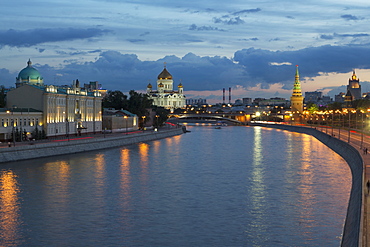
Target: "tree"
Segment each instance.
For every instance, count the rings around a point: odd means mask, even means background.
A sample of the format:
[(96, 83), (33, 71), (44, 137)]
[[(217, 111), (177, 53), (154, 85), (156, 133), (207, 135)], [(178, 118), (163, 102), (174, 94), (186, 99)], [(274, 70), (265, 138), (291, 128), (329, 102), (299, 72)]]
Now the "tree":
[(2, 84), (0, 87), (0, 108), (4, 108), (6, 105), (6, 95), (5, 88)]
[(168, 118), (168, 114), (171, 112), (169, 110), (164, 108), (165, 107), (159, 107), (155, 106), (153, 109), (156, 113), (156, 117), (154, 125), (157, 127), (162, 126), (164, 122), (166, 122)]
[(117, 110), (122, 109), (126, 109), (127, 107), (127, 95), (124, 95), (121, 91), (115, 90), (117, 91), (108, 91), (107, 95), (103, 98), (103, 100), (102, 104), (103, 108), (113, 108)]
[(312, 114), (314, 112), (319, 110), (319, 108), (316, 104), (312, 103), (309, 103), (307, 106), (307, 110)]
[(153, 100), (149, 99), (148, 95), (146, 94), (138, 93), (133, 90), (132, 89), (129, 93), (128, 105), (127, 106), (128, 111), (137, 115), (140, 117), (143, 116), (147, 116), (148, 113), (147, 110), (153, 107), (152, 102), (153, 104)]
[(330, 104), (328, 104), (328, 109), (331, 110), (341, 110), (342, 108), (342, 103), (338, 102), (334, 102)]
[(366, 111), (369, 107), (370, 109), (370, 100), (366, 99), (357, 99), (352, 102), (352, 106), (356, 109), (360, 110), (364, 110)]

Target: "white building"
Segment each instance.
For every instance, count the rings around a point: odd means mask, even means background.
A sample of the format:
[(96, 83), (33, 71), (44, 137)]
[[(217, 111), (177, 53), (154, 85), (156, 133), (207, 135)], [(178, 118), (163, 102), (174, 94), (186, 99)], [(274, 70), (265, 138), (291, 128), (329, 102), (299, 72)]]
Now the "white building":
[(177, 87), (178, 91), (173, 89), (173, 79), (171, 74), (167, 70), (165, 66), (162, 72), (158, 75), (157, 86), (157, 90), (153, 90), (150, 82), (147, 87), (147, 93), (149, 96), (149, 98), (153, 100), (153, 105), (159, 106), (164, 108), (174, 110), (172, 109), (180, 108), (184, 107), (186, 102), (186, 98), (183, 92), (183, 86), (181, 82)]
[(7, 92), (7, 109), (14, 109), (18, 108), (29, 109), (33, 109), (42, 112), (42, 119), (38, 120), (38, 124), (45, 132), (46, 136), (52, 136), (99, 132), (102, 130), (102, 117), (101, 106), (102, 98), (99, 90), (88, 91), (81, 89), (78, 80), (70, 87), (64, 86), (44, 85), (43, 79), (38, 71), (32, 67), (31, 61), (28, 61), (28, 66), (21, 71), (16, 79), (16, 88)]

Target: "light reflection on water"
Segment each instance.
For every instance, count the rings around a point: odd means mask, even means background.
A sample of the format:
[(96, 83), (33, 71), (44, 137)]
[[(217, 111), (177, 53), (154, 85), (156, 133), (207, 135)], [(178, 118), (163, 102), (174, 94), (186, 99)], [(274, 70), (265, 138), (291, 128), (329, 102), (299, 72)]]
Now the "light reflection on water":
[(212, 127), (190, 127), (191, 133), (156, 141), (96, 152), (7, 164), (0, 166), (0, 246), (239, 246), (338, 246), (346, 212), (351, 182), (349, 168), (339, 156), (310, 136), (278, 130), (247, 127), (228, 127), (217, 130)]

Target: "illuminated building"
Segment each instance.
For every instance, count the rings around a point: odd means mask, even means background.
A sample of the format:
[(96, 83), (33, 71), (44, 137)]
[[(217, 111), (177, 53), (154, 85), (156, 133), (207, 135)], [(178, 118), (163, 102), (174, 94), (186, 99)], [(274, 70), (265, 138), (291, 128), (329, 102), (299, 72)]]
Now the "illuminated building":
[(7, 109), (19, 108), (32, 109), (42, 112), (42, 119), (38, 120), (38, 124), (45, 132), (46, 136), (53, 136), (71, 134), (77, 134), (101, 131), (102, 127), (101, 106), (102, 98), (99, 90), (85, 90), (81, 88), (78, 80), (74, 81), (72, 86), (64, 86), (44, 85), (43, 79), (38, 71), (32, 67), (31, 61), (28, 61), (28, 66), (19, 72), (16, 82), (16, 88), (7, 92)]
[(158, 75), (157, 86), (157, 90), (153, 90), (152, 85), (149, 83), (147, 87), (147, 93), (149, 96), (149, 98), (153, 100), (153, 105), (159, 106), (168, 109), (173, 109), (180, 108), (184, 107), (186, 102), (186, 98), (183, 92), (183, 86), (181, 82), (178, 86), (178, 90), (177, 91), (173, 89), (173, 79), (171, 74), (167, 70), (165, 65), (163, 71)]
[(291, 111), (294, 112), (302, 112), (303, 110), (303, 99), (300, 82), (299, 76), (298, 65), (296, 65), (295, 81), (291, 98)]
[(352, 101), (357, 99), (361, 99), (362, 97), (361, 90), (361, 86), (359, 82), (359, 78), (357, 76), (355, 72), (355, 70), (353, 70), (353, 73), (350, 79), (349, 78), (349, 83), (347, 86), (347, 93), (349, 90), (351, 97), (352, 95)]

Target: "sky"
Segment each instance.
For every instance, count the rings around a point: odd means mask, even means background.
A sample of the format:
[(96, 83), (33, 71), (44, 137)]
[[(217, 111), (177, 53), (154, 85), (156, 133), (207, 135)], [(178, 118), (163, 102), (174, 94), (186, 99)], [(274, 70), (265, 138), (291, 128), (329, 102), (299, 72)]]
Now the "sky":
[(294, 84), (295, 66), (299, 65), (302, 92), (319, 90), (332, 97), (339, 92), (344, 92), (354, 69), (359, 77), (363, 92), (370, 91), (370, 2), (366, 0), (313, 0), (303, 1), (281, 0), (277, 1), (243, 0), (197, 0), (178, 1), (160, 0), (153, 1), (145, 0), (128, 1), (122, 0), (30, 0), (2, 1), (0, 11), (0, 84), (9, 87), (15, 85), (15, 80), (20, 70), (27, 66), (29, 58), (43, 77), (45, 84), (69, 85), (77, 78), (82, 84), (97, 80), (107, 90), (119, 90), (126, 93), (130, 90), (145, 92), (148, 82), (155, 86), (157, 77), (163, 69), (165, 63), (174, 80), (175, 88), (181, 81), (187, 98), (206, 98), (209, 103), (222, 102), (222, 88), (232, 88), (232, 101), (238, 98), (281, 97), (289, 99)]

